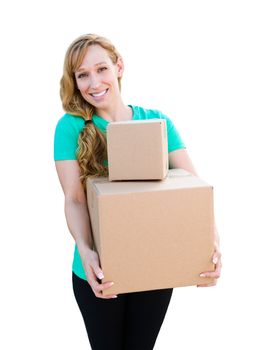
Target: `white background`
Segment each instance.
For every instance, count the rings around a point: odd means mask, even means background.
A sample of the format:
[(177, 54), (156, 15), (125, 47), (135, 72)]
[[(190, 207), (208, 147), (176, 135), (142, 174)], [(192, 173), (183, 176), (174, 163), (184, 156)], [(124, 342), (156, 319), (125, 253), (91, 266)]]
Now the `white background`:
[(125, 63), (122, 94), (125, 102), (161, 110), (173, 120), (183, 139), (199, 175), (214, 186), (216, 220), (220, 235), (223, 258), (222, 276), (216, 287), (206, 288), (187, 287), (175, 289), (165, 320), (155, 346), (155, 350), (220, 349), (229, 348), (260, 349), (260, 244), (260, 129), (258, 125), (261, 109), (261, 50), (260, 46), (261, 18), (260, 1), (221, 0), (143, 1), (54, 1), (50, 3), (24, 0), (7, 2), (0, 10), (1, 36), (1, 196), (2, 204), (0, 261), (1, 265), (1, 344), (1, 349), (89, 349), (84, 326), (71, 289), (71, 270), (74, 242), (67, 228), (63, 208), (63, 196), (53, 162), (53, 136), (56, 123), (63, 113), (59, 96), (59, 85), (65, 51), (72, 40), (84, 33), (98, 33), (111, 39), (123, 56)]

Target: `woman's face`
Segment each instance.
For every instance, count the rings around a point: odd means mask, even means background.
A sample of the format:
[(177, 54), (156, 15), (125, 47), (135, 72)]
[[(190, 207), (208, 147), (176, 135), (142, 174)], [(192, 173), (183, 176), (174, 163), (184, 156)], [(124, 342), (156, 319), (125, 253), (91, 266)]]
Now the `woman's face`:
[(99, 45), (91, 45), (88, 49), (81, 65), (75, 73), (75, 75), (77, 86), (82, 96), (85, 100), (96, 108), (96, 110), (102, 109), (106, 109), (114, 105), (115, 101), (120, 97), (120, 93), (118, 81), (118, 78), (122, 76), (123, 70), (123, 64), (120, 57), (115, 65), (113, 63), (106, 50)]

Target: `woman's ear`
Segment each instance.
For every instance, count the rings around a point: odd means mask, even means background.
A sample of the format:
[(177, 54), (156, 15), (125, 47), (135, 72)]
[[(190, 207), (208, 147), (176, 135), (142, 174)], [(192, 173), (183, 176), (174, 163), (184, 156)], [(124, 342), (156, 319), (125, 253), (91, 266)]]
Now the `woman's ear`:
[(118, 78), (121, 78), (123, 74), (124, 70), (124, 65), (122, 57), (118, 57), (117, 64), (116, 62), (117, 70)]

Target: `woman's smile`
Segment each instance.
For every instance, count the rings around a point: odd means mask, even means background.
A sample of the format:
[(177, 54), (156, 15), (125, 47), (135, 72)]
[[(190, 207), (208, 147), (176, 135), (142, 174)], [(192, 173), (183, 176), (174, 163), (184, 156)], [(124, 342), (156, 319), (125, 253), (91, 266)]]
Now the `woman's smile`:
[(90, 94), (95, 100), (96, 101), (102, 100), (103, 98), (107, 93), (109, 89), (105, 89), (107, 90), (104, 90), (98, 93), (90, 93)]

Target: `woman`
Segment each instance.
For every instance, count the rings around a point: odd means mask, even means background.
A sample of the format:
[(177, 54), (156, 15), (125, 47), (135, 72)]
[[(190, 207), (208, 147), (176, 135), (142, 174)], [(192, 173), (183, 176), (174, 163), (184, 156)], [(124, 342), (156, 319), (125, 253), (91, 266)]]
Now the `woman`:
[[(112, 285), (113, 281), (102, 283), (103, 273), (100, 266), (98, 253), (94, 250), (89, 216), (87, 207), (85, 183), (88, 176), (108, 176), (106, 141), (106, 128), (109, 122), (136, 119), (165, 118), (167, 123), (169, 162), (171, 168), (183, 168), (197, 175), (183, 143), (172, 121), (159, 111), (145, 109), (141, 107), (124, 104), (121, 95), (121, 80), (124, 70), (124, 66), (122, 58), (116, 49), (108, 39), (94, 34), (88, 34), (77, 38), (69, 47), (66, 54), (60, 92), (63, 106), (66, 113), (58, 122), (55, 130), (54, 157), (58, 175), (65, 197), (65, 215), (69, 229), (76, 243), (73, 264), (73, 286), (75, 297), (83, 317), (92, 349), (101, 349), (124, 350), (153, 349), (156, 339), (163, 321), (173, 292), (172, 288), (159, 290), (103, 296), (102, 291)], [(216, 266), (215, 272), (205, 272), (205, 276), (217, 279), (220, 274), (221, 265), (218, 235), (216, 231), (216, 250), (212, 258)]]

